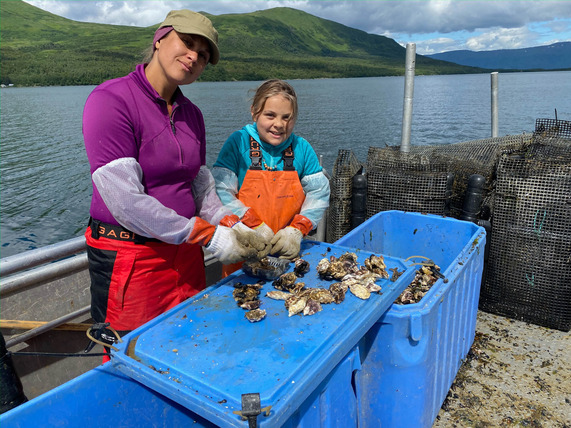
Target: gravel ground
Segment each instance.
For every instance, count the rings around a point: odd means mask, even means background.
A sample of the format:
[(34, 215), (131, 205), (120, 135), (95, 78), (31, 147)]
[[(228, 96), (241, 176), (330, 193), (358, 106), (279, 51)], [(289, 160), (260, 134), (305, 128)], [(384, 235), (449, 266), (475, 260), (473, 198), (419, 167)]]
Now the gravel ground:
[(489, 427), (524, 427), (571, 428), (571, 334), (526, 323), (479, 311), (477, 320), (475, 341), (452, 386), (432, 428)]

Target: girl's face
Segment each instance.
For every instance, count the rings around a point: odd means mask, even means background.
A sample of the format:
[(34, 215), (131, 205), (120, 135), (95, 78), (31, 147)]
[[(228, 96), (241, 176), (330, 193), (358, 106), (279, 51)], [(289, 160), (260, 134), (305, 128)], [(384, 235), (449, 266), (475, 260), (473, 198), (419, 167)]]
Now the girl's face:
[(155, 43), (157, 50), (155, 54), (157, 57), (159, 67), (164, 77), (170, 84), (179, 85), (183, 85), (193, 83), (201, 74), (205, 68), (210, 58), (210, 48), (206, 39), (202, 36), (179, 33), (173, 30), (163, 38)]
[(295, 122), (293, 118), (293, 108), (291, 102), (281, 95), (275, 95), (266, 99), (264, 106), (261, 112), (255, 118), (252, 111), (253, 119), (257, 123), (257, 127), (261, 140), (274, 146), (278, 146), (289, 138), (293, 130)]

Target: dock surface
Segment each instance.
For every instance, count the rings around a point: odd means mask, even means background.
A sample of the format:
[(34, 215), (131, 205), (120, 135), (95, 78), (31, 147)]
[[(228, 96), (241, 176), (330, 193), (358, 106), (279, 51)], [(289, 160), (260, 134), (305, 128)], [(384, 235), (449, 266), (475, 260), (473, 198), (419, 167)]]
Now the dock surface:
[(524, 427), (571, 428), (571, 333), (547, 328), (479, 311), (477, 320), (475, 340), (467, 357), (459, 371), (432, 428), (490, 427)]

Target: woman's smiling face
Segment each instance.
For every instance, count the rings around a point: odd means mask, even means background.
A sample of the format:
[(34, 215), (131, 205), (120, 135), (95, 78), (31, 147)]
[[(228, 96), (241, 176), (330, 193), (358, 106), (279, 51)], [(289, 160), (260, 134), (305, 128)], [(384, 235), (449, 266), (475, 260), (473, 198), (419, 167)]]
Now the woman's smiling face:
[(183, 85), (193, 83), (201, 74), (204, 70), (210, 58), (210, 47), (207, 40), (202, 36), (179, 33), (173, 30), (163, 38), (156, 43), (158, 61), (166, 79), (176, 85)]
[(278, 146), (289, 138), (293, 130), (295, 122), (293, 115), (293, 107), (291, 101), (281, 95), (275, 95), (266, 99), (263, 110), (256, 116), (253, 115), (253, 120), (257, 123), (257, 127), (261, 140), (274, 146)]

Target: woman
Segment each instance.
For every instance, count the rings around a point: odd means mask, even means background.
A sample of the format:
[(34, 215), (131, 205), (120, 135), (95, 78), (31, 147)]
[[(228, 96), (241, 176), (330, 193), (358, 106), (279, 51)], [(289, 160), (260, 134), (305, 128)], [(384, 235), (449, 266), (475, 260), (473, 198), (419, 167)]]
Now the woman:
[(85, 234), (88, 250), (92, 300), (91, 314), (96, 323), (109, 323), (115, 330), (132, 330), (205, 288), (205, 276), (202, 245), (223, 263), (233, 263), (248, 258), (264, 256), (269, 243), (262, 243), (255, 232), (243, 225), (231, 211), (224, 208), (216, 194), (213, 177), (205, 165), (205, 127), (201, 111), (181, 93), (179, 86), (194, 83), (209, 63), (215, 64), (219, 61), (218, 35), (209, 19), (200, 14), (187, 10), (170, 11), (154, 35), (151, 62), (138, 65), (130, 75), (108, 81), (98, 86), (87, 99), (83, 117), (83, 133), (93, 181), (93, 193), (90, 210), (91, 220)]

